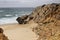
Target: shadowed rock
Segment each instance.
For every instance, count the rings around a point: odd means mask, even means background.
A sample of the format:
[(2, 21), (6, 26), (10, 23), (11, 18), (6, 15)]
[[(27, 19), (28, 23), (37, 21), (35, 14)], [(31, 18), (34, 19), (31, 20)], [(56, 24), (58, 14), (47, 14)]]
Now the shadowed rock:
[(33, 28), (33, 31), (40, 37), (36, 40), (60, 40), (60, 4), (54, 3), (53, 4), (49, 4), (42, 7), (38, 10), (37, 8), (38, 12), (37, 10), (35, 14), (37, 14), (33, 16), (36, 16), (34, 18), (34, 22), (38, 23), (38, 26)]
[(34, 18), (28, 15), (26, 15), (24, 16), (19, 17), (15, 20), (17, 20), (19, 24), (26, 24), (31, 20)]
[(28, 15), (24, 15), (26, 16), (19, 17), (15, 20), (17, 20), (19, 24), (26, 24), (27, 22), (27, 20), (26, 20), (28, 17)]

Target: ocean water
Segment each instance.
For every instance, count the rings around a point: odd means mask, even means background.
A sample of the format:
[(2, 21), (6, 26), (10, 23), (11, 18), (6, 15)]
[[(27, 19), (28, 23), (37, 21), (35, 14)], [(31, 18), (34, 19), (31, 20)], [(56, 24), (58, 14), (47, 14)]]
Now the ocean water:
[(27, 14), (27, 15), (31, 13), (34, 9), (35, 8), (0, 8), (0, 25), (3, 24), (16, 23), (17, 23), (16, 18)]

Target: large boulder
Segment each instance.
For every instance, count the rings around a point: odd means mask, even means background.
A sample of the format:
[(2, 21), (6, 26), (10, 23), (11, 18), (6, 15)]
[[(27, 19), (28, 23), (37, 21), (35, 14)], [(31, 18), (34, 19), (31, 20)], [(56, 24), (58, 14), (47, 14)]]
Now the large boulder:
[(15, 20), (17, 20), (19, 24), (27, 24), (31, 19), (32, 21), (33, 17), (29, 15), (26, 15), (19, 17)]
[(8, 39), (3, 33), (3, 29), (1, 27), (0, 30), (0, 40), (8, 40)]
[(27, 23), (26, 19), (28, 18), (28, 15), (24, 15), (26, 16), (19, 17), (15, 20), (17, 20), (19, 24), (23, 24)]

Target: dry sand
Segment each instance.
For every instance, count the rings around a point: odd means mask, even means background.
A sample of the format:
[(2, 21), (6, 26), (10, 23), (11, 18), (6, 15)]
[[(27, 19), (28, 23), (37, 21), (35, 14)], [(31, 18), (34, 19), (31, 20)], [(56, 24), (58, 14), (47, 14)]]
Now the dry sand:
[(0, 27), (4, 29), (4, 34), (7, 36), (9, 40), (36, 40), (37, 39), (37, 35), (32, 31), (32, 27), (34, 27), (38, 24), (33, 23), (31, 24), (20, 25), (18, 24), (12, 24), (0, 25)]

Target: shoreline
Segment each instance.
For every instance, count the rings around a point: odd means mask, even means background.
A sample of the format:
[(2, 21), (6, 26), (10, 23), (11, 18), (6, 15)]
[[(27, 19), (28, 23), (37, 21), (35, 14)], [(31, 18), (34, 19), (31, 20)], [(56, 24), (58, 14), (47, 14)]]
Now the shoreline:
[(33, 40), (38, 39), (36, 37), (38, 36), (32, 31), (32, 27), (34, 27), (38, 24), (33, 23), (31, 24), (24, 24), (12, 23), (13, 24), (8, 24), (0, 25), (0, 29), (1, 27), (4, 31), (4, 33), (8, 38), (10, 40)]
[(6, 24), (0, 24), (0, 26), (3, 25), (8, 25), (19, 24), (17, 23), (8, 23)]

